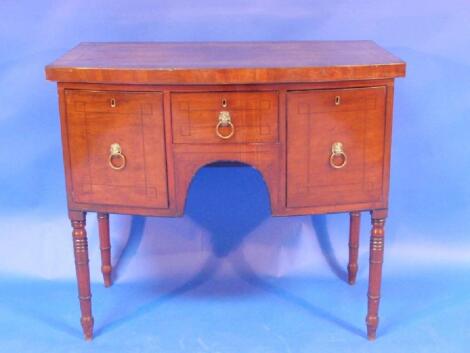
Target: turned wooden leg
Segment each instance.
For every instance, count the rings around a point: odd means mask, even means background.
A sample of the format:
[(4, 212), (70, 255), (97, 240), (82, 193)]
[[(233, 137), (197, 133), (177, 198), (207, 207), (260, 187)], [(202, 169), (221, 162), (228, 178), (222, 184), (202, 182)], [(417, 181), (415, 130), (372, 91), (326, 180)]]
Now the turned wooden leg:
[(93, 326), (94, 320), (92, 316), (89, 266), (88, 251), (87, 235), (85, 227), (86, 223), (86, 214), (83, 212), (70, 212), (70, 216), (73, 232), (72, 231), (76, 271), (78, 286), (79, 297), (81, 312), (81, 323), (86, 341), (87, 340), (91, 340), (93, 336)]
[(360, 223), (360, 216), (361, 216), (360, 212), (350, 212), (350, 220), (349, 243), (349, 253), (348, 274), (348, 282), (351, 284), (355, 284), (356, 278), (358, 267), (358, 253), (359, 245)]
[(101, 261), (102, 265), (101, 268), (103, 276), (105, 288), (112, 285), (111, 277), (112, 268), (111, 263), (111, 247), (110, 242), (109, 219), (109, 215), (106, 213), (98, 213), (99, 237), (100, 241)]
[(381, 285), (382, 269), (384, 250), (384, 228), (385, 216), (377, 217), (372, 213), (372, 226), (370, 244), (370, 259), (369, 276), (368, 299), (368, 311), (366, 319), (368, 339), (372, 340), (376, 338), (376, 332), (379, 320), (378, 313), (380, 298), (380, 289)]

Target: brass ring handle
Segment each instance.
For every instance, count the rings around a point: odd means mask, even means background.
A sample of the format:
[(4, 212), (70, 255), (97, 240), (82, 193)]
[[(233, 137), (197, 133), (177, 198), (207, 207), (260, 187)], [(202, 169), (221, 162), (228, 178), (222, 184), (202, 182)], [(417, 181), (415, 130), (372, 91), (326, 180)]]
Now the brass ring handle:
[[(121, 170), (125, 168), (126, 164), (126, 158), (124, 154), (122, 152), (121, 146), (117, 143), (112, 143), (110, 147), (110, 153), (108, 159), (109, 166), (114, 170)], [(116, 165), (115, 159), (119, 159), (121, 163), (117, 164)]]
[[(222, 139), (227, 139), (231, 138), (234, 134), (235, 130), (234, 124), (231, 121), (231, 117), (229, 112), (227, 111), (221, 111), (219, 114), (219, 120), (216, 126), (215, 131), (218, 137)], [(230, 127), (230, 133), (226, 135), (223, 135), (220, 131), (221, 126), (222, 127)]]
[[(220, 120), (216, 126), (216, 135), (222, 139), (228, 139), (232, 137), (235, 131), (234, 126), (232, 122), (228, 122), (225, 126)], [(220, 131), (220, 127), (224, 126), (223, 127), (227, 126), (231, 128), (231, 130), (229, 134), (227, 135), (223, 135)]]
[[(340, 142), (336, 142), (332, 144), (330, 160), (330, 165), (332, 168), (339, 169), (343, 168), (347, 163), (347, 156), (345, 152), (344, 153), (343, 144)], [(343, 161), (342, 162), (341, 164), (336, 164), (334, 159), (338, 157), (341, 157)]]

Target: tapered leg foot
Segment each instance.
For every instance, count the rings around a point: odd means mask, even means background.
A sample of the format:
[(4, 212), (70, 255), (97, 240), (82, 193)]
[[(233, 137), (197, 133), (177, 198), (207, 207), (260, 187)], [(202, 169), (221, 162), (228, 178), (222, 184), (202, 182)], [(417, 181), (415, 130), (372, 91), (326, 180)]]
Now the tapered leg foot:
[(361, 216), (360, 212), (350, 212), (350, 222), (349, 245), (349, 253), (348, 274), (348, 281), (351, 285), (355, 283), (358, 269), (358, 253), (359, 245), (360, 223), (360, 216)]
[(93, 329), (94, 321), (93, 317), (89, 316), (91, 317), (82, 317), (81, 320), (82, 329), (83, 331), (85, 340), (90, 341), (93, 339)]
[(384, 231), (385, 217), (375, 219), (373, 214), (370, 244), (369, 287), (368, 290), (368, 311), (366, 319), (368, 339), (373, 340), (376, 338), (376, 331), (378, 326), (379, 320), (378, 314), (380, 298), (380, 293), (382, 272), (382, 268), (384, 252)]
[(99, 237), (100, 241), (101, 261), (102, 265), (101, 268), (105, 287), (109, 287), (112, 283), (111, 276), (112, 271), (111, 260), (111, 247), (110, 242), (109, 219), (109, 215), (106, 213), (98, 213)]
[(377, 316), (375, 317), (368, 317), (367, 320), (367, 335), (369, 340), (375, 340), (376, 338), (376, 332), (378, 324), (378, 318)]
[(69, 212), (73, 230), (72, 234), (73, 238), (73, 242), (75, 262), (79, 298), (81, 313), (81, 323), (84, 335), (86, 340), (91, 340), (93, 336), (93, 326), (94, 320), (92, 314), (91, 301), (90, 278), (89, 269), (88, 248), (87, 235), (85, 227), (86, 223), (85, 217), (85, 213), (81, 212)]

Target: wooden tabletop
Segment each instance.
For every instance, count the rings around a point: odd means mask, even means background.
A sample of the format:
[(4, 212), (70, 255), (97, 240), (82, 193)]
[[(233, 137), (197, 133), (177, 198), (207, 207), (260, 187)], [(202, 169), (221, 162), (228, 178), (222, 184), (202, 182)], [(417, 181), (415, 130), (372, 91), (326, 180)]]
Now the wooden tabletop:
[(220, 84), (251, 83), (313, 82), (326, 81), (377, 79), (400, 77), (405, 75), (405, 63), (382, 48), (372, 41), (291, 41), (287, 42), (163, 42), (103, 43), (81, 43), (51, 64), (46, 66), (46, 76), (48, 80), (66, 82), (154, 84)]

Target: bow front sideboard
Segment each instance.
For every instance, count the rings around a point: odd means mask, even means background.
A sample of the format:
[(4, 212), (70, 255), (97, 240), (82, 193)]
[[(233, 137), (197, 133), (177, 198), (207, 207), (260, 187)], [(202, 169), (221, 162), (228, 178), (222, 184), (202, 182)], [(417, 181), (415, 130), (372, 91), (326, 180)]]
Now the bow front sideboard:
[(183, 214), (187, 192), (192, 178), (200, 167), (219, 161), (234, 161), (250, 165), (260, 172), (268, 188), (272, 215), (279, 216), (348, 212), (350, 216), (348, 280), (352, 284), (356, 281), (360, 217), (362, 211), (370, 211), (372, 223), (370, 250), (367, 331), (370, 340), (376, 337), (384, 245), (384, 227), (388, 206), (394, 78), (405, 76), (405, 63), (371, 41), (294, 41), (287, 42), (108, 43), (82, 43), (45, 68), (47, 80), (57, 81), (69, 215), (71, 222), (82, 326), (86, 340), (92, 338), (93, 330), (87, 236), (85, 225), (87, 212), (97, 212), (104, 281), (106, 286), (111, 285), (109, 213), (154, 216), (179, 216)]

